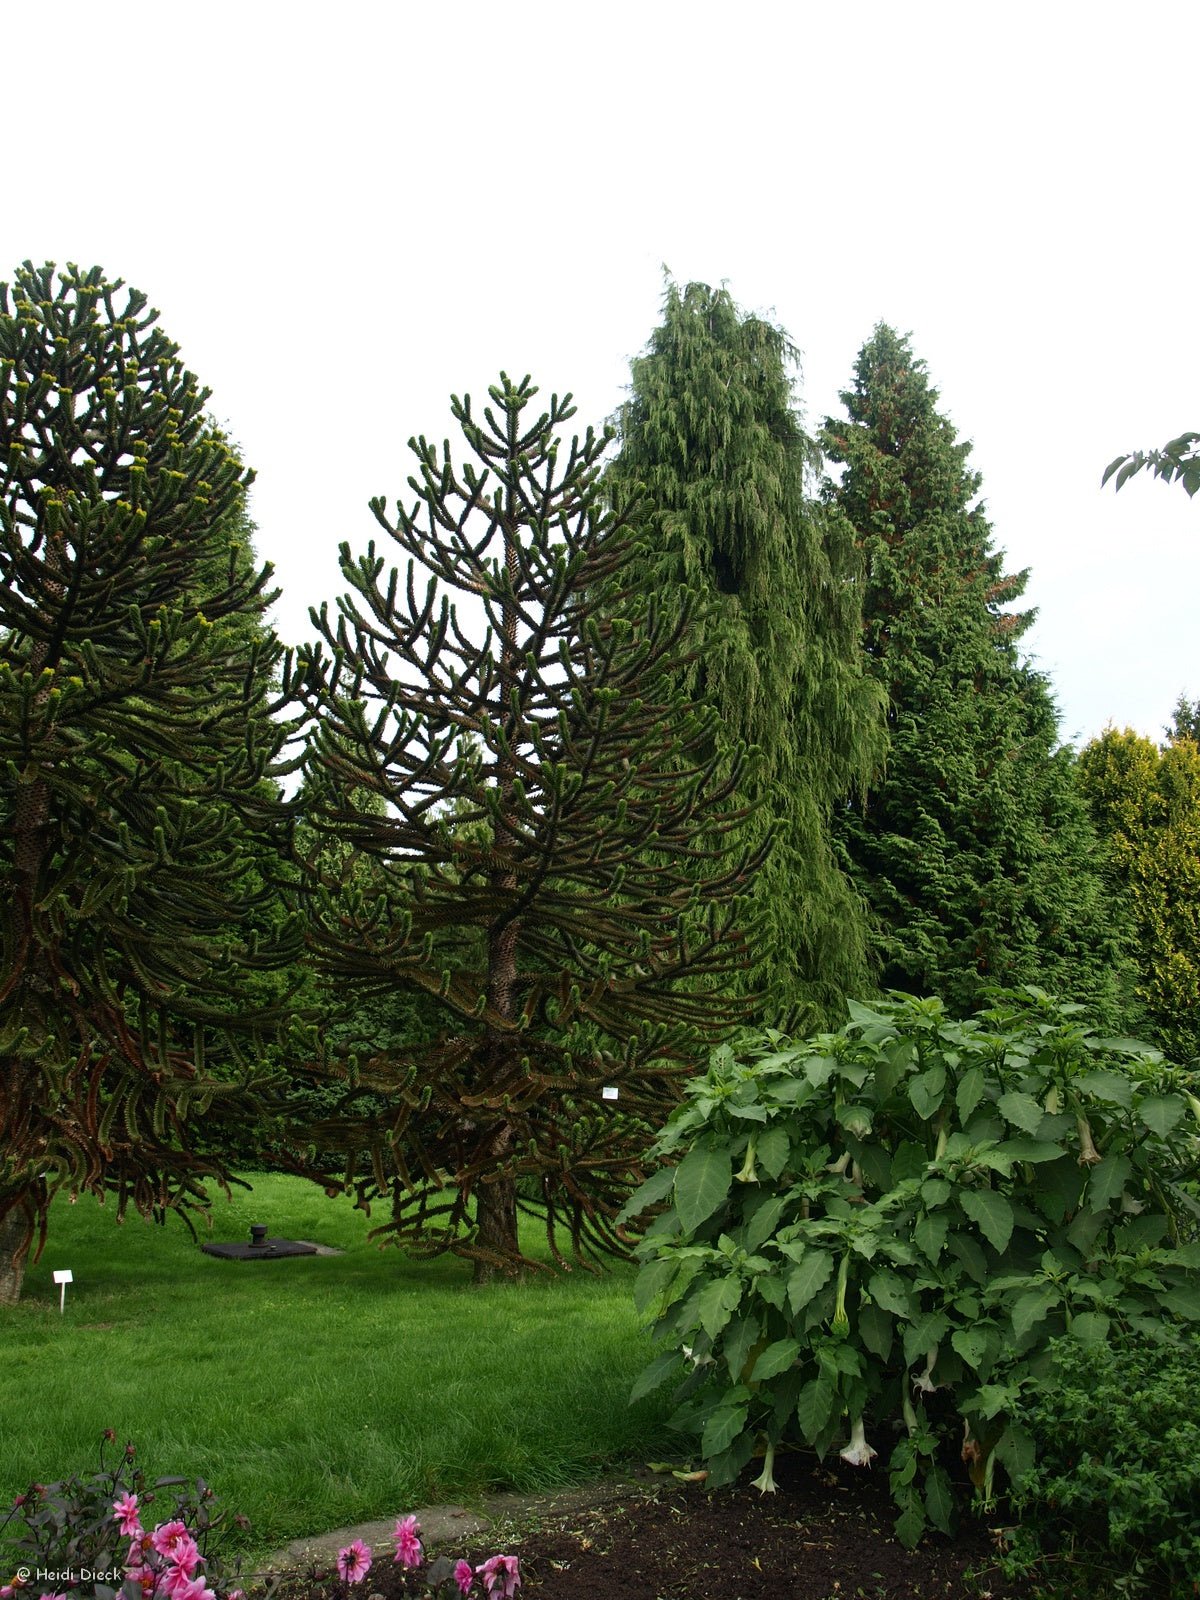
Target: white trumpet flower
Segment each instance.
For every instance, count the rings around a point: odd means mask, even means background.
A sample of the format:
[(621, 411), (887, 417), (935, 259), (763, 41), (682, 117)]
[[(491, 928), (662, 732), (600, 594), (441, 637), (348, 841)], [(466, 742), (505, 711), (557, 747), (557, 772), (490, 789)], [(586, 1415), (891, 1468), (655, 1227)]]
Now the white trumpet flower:
[(772, 1470), (775, 1452), (775, 1443), (767, 1442), (764, 1464), (762, 1473), (753, 1482), (752, 1486), (758, 1489), (763, 1493), (773, 1493), (777, 1491), (777, 1485), (774, 1479)]
[(839, 1452), (840, 1458), (854, 1466), (869, 1466), (872, 1460), (876, 1457), (878, 1452), (867, 1443), (865, 1436), (865, 1425), (861, 1416), (853, 1422), (849, 1445)]

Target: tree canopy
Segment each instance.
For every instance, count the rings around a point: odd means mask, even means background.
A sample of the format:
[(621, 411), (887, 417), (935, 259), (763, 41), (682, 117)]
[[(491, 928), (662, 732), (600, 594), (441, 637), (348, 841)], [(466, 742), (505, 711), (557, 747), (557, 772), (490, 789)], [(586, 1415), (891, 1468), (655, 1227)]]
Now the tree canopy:
[[(479, 421), (468, 398), (452, 404), (470, 459), (460, 468), (424, 438), (409, 442), (416, 459), (409, 501), (371, 509), (407, 568), (401, 573), (372, 542), (357, 560), (343, 544), (342, 571), (353, 592), (313, 616), (332, 659), (315, 649), (295, 683), (315, 715), (305, 824), (319, 845), (305, 862), (311, 941), (318, 968), (344, 992), (367, 998), (414, 990), (434, 999), (444, 1017), (439, 1036), (349, 1061), (343, 1114), (313, 1128), (305, 1171), (329, 1183), (340, 1152), (361, 1202), (391, 1201), (383, 1236), (423, 1252), (451, 1251), (474, 1261), (477, 1279), (527, 1266), (516, 1231), (519, 1200), (541, 1209), (555, 1254), (564, 1231), (577, 1261), (627, 1246), (614, 1220), (698, 1050), (742, 1013), (717, 991), (744, 960), (736, 902), (759, 857), (734, 843), (740, 759), (719, 775), (710, 723), (679, 692), (690, 614), (647, 605), (638, 624), (625, 620), (626, 575), (636, 507), (608, 508), (598, 481), (603, 436), (561, 441), (558, 429), (574, 412), (568, 395), (531, 414), (535, 386), (501, 376)], [(354, 1098), (363, 1091), (386, 1098), (388, 1114), (365, 1119)], [(482, 607), (487, 627), (474, 628), (463, 597)]]
[(1114, 888), (1129, 908), (1135, 936), (1137, 996), (1145, 1010), (1145, 1024), (1164, 1049), (1182, 1061), (1200, 1056), (1200, 747), (1192, 736), (1175, 737), (1163, 748), (1133, 731), (1110, 729), (1083, 749), (1079, 759), (1079, 782), (1107, 848)]
[[(19, 1293), (21, 1260), (57, 1189), (110, 1191), (145, 1212), (207, 1202), (201, 1178), (227, 1175), (222, 1157), (191, 1148), (195, 1119), (251, 1114), (257, 1048), (277, 1018), (256, 1000), (247, 974), (285, 961), (295, 932), (274, 922), (273, 943), (254, 944), (252, 874), (277, 848), (287, 821), (268, 776), (287, 732), (266, 713), (279, 647), (271, 634), (239, 625), (265, 611), (270, 570), (252, 571), (244, 559), (244, 494), (251, 476), (206, 419), (203, 391), (139, 292), (91, 271), (25, 265), (0, 291), (0, 819), (0, 949), (4, 958), (0, 983), (0, 1266), (8, 1299)], [(210, 1070), (211, 1053), (241, 1059), (240, 1083)]]
[(825, 450), (845, 471), (826, 493), (854, 527), (864, 562), (863, 643), (870, 670), (887, 696), (890, 745), (886, 775), (862, 805), (846, 805), (835, 816), (839, 839), (853, 877), (874, 912), (874, 939), (885, 987), (941, 995), (953, 1006), (969, 1009), (988, 985), (1034, 982), (1103, 1003), (1110, 994), (1114, 952), (1103, 886), (1091, 862), (1095, 840), (1072, 783), (1070, 752), (1058, 750), (1056, 711), (1045, 679), (1019, 659), (1016, 647), (1033, 614), (1011, 609), (1025, 589), (1027, 573), (1006, 573), (978, 496), (982, 479), (968, 464), (969, 448), (937, 408), (938, 394), (906, 339), (881, 323), (857, 357), (853, 387), (842, 395), (847, 420), (827, 419), (822, 438)]
[(799, 419), (791, 385), (798, 352), (781, 328), (739, 310), (726, 288), (668, 283), (661, 323), (632, 367), (631, 396), (619, 415), (619, 449), (605, 480), (614, 496), (644, 491), (651, 535), (631, 568), (640, 598), (681, 617), (698, 594), (706, 605), (703, 621), (690, 625), (695, 657), (678, 678), (681, 691), (717, 710), (717, 753), (748, 743), (760, 759), (742, 783), (746, 840), (756, 846), (773, 836), (772, 851), (753, 888), (762, 932), (742, 988), (762, 991), (761, 1009), (770, 1020), (805, 1028), (842, 1017), (846, 996), (872, 987), (862, 912), (831, 852), (830, 810), (849, 789), (863, 785), (883, 756), (881, 700), (861, 661), (858, 565), (852, 531), (835, 510), (815, 503), (805, 485), (819, 458)]

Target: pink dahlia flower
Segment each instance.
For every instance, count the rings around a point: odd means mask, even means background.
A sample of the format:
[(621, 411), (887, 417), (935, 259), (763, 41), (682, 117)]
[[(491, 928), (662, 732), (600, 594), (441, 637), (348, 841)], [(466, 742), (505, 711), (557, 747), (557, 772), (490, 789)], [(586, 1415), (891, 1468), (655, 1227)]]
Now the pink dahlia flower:
[(366, 1576), (372, 1563), (372, 1550), (360, 1539), (355, 1539), (349, 1546), (339, 1550), (337, 1558), (337, 1568), (340, 1578), (348, 1584), (356, 1583)]
[(478, 1566), (475, 1571), (481, 1575), (490, 1600), (511, 1600), (521, 1582), (517, 1557), (497, 1555)]
[(151, 1545), (158, 1554), (169, 1559), (173, 1557), (175, 1544), (182, 1538), (191, 1540), (186, 1524), (182, 1521), (177, 1519), (160, 1525), (154, 1529), (151, 1535)]
[(397, 1521), (394, 1535), (396, 1542), (395, 1562), (411, 1568), (420, 1565), (423, 1555), (423, 1549), (419, 1538), (420, 1528), (415, 1516), (411, 1514)]
[(140, 1522), (137, 1495), (124, 1492), (119, 1500), (113, 1503), (112, 1509), (114, 1518), (119, 1524), (119, 1531), (124, 1536), (139, 1539), (143, 1532)]

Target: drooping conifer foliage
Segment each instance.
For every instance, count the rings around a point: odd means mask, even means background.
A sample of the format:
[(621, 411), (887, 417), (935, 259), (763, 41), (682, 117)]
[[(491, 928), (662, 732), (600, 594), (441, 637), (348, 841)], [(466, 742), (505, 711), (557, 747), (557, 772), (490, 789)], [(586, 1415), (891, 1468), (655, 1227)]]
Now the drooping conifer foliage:
[(1058, 749), (1055, 708), (1046, 681), (1018, 658), (1016, 643), (1033, 616), (1011, 609), (1025, 589), (1027, 573), (1006, 574), (979, 499), (980, 476), (967, 465), (970, 447), (937, 409), (937, 393), (906, 339), (880, 324), (857, 358), (853, 388), (842, 396), (849, 420), (828, 420), (822, 438), (827, 455), (846, 466), (841, 482), (826, 491), (854, 527), (864, 560), (863, 637), (869, 668), (887, 696), (890, 745), (886, 775), (863, 804), (838, 810), (838, 836), (853, 877), (875, 914), (874, 939), (885, 987), (942, 995), (954, 1009), (970, 1010), (986, 985), (1031, 982), (1102, 1005), (1115, 1003), (1113, 920), (1096, 867), (1096, 839), (1072, 782), (1070, 751)]
[(250, 476), (204, 416), (206, 396), (138, 291), (72, 266), (61, 274), (27, 264), (0, 291), (0, 1233), (0, 1298), (17, 1298), (24, 1256), (57, 1189), (112, 1192), (144, 1213), (205, 1202), (204, 1176), (226, 1176), (220, 1155), (198, 1156), (189, 1145), (196, 1118), (206, 1119), (209, 1149), (219, 1148), (220, 1119), (254, 1114), (250, 1066), (231, 1076), (227, 1063), (239, 1037), (255, 1050), (273, 1019), (247, 975), (285, 960), (291, 935), (274, 915), (264, 922), (280, 939), (252, 949), (244, 934), (284, 817), (267, 773), (285, 732), (266, 715), (271, 673), (280, 652), (272, 634), (248, 625), (266, 609), (269, 569), (253, 572), (245, 561), (244, 494)]
[(776, 842), (754, 888), (763, 930), (743, 986), (760, 990), (766, 1019), (808, 1029), (843, 1019), (845, 998), (872, 988), (861, 910), (830, 850), (830, 813), (835, 801), (866, 781), (884, 751), (880, 697), (861, 662), (858, 558), (851, 530), (835, 509), (816, 504), (806, 493), (806, 475), (819, 458), (798, 417), (790, 379), (798, 354), (780, 327), (740, 311), (725, 288), (669, 283), (660, 326), (632, 368), (631, 398), (620, 414), (620, 450), (607, 479), (614, 495), (644, 485), (652, 535), (634, 570), (642, 593), (679, 615), (698, 593), (710, 610), (693, 632), (698, 654), (679, 680), (684, 692), (718, 710), (718, 752), (742, 742), (758, 747), (762, 760), (740, 791), (748, 808), (743, 838), (757, 845), (773, 828)]
[[(689, 615), (646, 604), (638, 627), (621, 619), (634, 506), (608, 510), (597, 479), (604, 437), (561, 442), (557, 431), (574, 412), (567, 396), (531, 413), (534, 386), (502, 376), (480, 421), (466, 398), (452, 407), (471, 459), (461, 468), (421, 437), (407, 505), (371, 507), (407, 570), (397, 571), (373, 542), (357, 560), (342, 546), (342, 571), (353, 592), (314, 617), (333, 662), (316, 650), (297, 689), (317, 713), (304, 826), (318, 843), (307, 862), (313, 949), (324, 975), (344, 992), (367, 999), (405, 989), (435, 997), (445, 1017), (439, 1038), (352, 1062), (344, 1114), (314, 1127), (304, 1171), (335, 1183), (340, 1149), (361, 1202), (391, 1201), (384, 1237), (422, 1252), (450, 1251), (474, 1260), (477, 1280), (526, 1265), (516, 1232), (519, 1200), (543, 1211), (553, 1251), (569, 1244), (577, 1261), (626, 1246), (614, 1218), (641, 1172), (649, 1136), (677, 1100), (677, 1081), (739, 1009), (713, 992), (743, 960), (735, 919), (738, 887), (758, 861), (729, 843), (740, 820), (728, 802), (741, 776), (740, 759), (718, 778), (710, 724), (676, 690)], [(355, 1092), (387, 1097), (388, 1117), (355, 1115)]]

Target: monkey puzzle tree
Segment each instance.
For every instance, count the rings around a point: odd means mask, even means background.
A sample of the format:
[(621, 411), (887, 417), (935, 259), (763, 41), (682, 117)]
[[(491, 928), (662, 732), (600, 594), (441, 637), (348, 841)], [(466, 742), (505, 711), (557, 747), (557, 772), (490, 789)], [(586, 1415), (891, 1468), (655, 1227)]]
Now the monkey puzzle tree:
[(255, 1000), (246, 973), (283, 961), (286, 941), (253, 949), (240, 930), (255, 911), (251, 889), (285, 816), (265, 775), (286, 733), (266, 715), (270, 673), (280, 653), (273, 636), (240, 625), (265, 611), (268, 573), (247, 567), (241, 520), (248, 474), (204, 416), (206, 398), (140, 293), (73, 266), (61, 274), (26, 263), (0, 291), (0, 881), (0, 1300), (18, 1298), (24, 1261), (35, 1232), (44, 1240), (49, 1201), (60, 1188), (116, 1194), (120, 1213), (131, 1200), (143, 1214), (204, 1203), (203, 1177), (228, 1178), (222, 1160), (191, 1149), (189, 1124), (204, 1115), (211, 1147), (222, 1117), (248, 1114), (256, 1104), (248, 1065), (237, 1082), (209, 1070), (208, 1053), (238, 1054), (237, 1039), (254, 1044), (271, 1018)]
[[(742, 765), (718, 779), (709, 722), (670, 687), (681, 660), (688, 616), (662, 617), (652, 600), (639, 627), (618, 619), (635, 509), (610, 510), (597, 480), (606, 436), (561, 445), (556, 431), (574, 412), (566, 396), (531, 421), (525, 413), (537, 389), (502, 375), (479, 424), (466, 398), (452, 408), (473, 461), (458, 469), (423, 438), (411, 442), (417, 463), (411, 507), (371, 509), (408, 563), (404, 577), (371, 545), (357, 561), (342, 546), (342, 572), (354, 592), (313, 618), (324, 640), (294, 682), (316, 715), (305, 826), (319, 843), (307, 862), (311, 939), (320, 969), (344, 991), (368, 999), (400, 989), (434, 996), (446, 1021), (436, 1041), (349, 1062), (345, 1115), (314, 1127), (303, 1171), (331, 1183), (338, 1150), (361, 1203), (389, 1197), (393, 1216), (380, 1233), (409, 1248), (471, 1258), (477, 1281), (527, 1265), (517, 1235), (519, 1200), (544, 1210), (552, 1252), (565, 1228), (576, 1260), (625, 1248), (615, 1216), (642, 1173), (645, 1148), (703, 1049), (741, 1010), (710, 991), (744, 959), (735, 924), (738, 888), (761, 856), (729, 845), (740, 818), (728, 808)], [(392, 1109), (385, 1123), (355, 1114), (355, 1093), (385, 1094)], [(439, 585), (473, 600), (487, 625), (452, 606)]]
[(784, 332), (763, 318), (742, 314), (725, 288), (670, 283), (662, 323), (632, 367), (631, 397), (619, 416), (620, 448), (606, 480), (613, 493), (643, 485), (651, 535), (636, 563), (641, 605), (652, 595), (663, 608), (682, 610), (694, 588), (709, 606), (679, 686), (719, 712), (718, 738), (758, 746), (763, 759), (743, 787), (745, 841), (757, 844), (774, 828), (775, 844), (752, 889), (762, 931), (742, 988), (760, 990), (767, 1020), (807, 1031), (843, 1020), (846, 997), (873, 989), (863, 913), (831, 850), (831, 812), (849, 791), (864, 785), (885, 750), (880, 694), (862, 662), (859, 562), (851, 527), (807, 493), (806, 475), (819, 458), (796, 413), (790, 371), (798, 354)]

